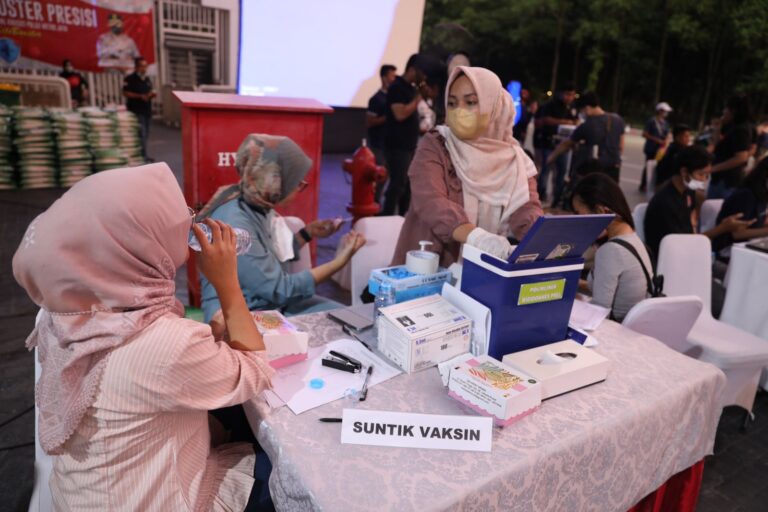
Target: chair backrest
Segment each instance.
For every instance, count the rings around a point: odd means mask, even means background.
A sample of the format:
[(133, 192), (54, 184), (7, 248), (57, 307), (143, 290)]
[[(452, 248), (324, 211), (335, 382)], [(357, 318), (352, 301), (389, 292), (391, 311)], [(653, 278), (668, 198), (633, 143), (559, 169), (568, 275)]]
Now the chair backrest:
[(366, 217), (359, 220), (354, 224), (354, 229), (365, 236), (367, 242), (351, 259), (351, 274), (350, 289), (352, 301), (352, 305), (358, 305), (362, 303), (360, 295), (368, 282), (371, 270), (388, 266), (391, 262), (404, 219), (402, 216), (382, 216), (378, 217)]
[(641, 241), (645, 242), (644, 227), (644, 220), (648, 205), (648, 203), (638, 203), (635, 207), (632, 212), (633, 220), (635, 224), (635, 231), (637, 235), (641, 240)]
[(702, 300), (698, 297), (693, 295), (683, 295), (685, 296), (650, 298), (639, 302), (628, 312), (623, 321), (622, 325), (636, 332), (658, 339), (674, 350), (684, 353), (690, 348), (687, 339), (689, 333), (699, 316), (703, 308)]
[(664, 276), (664, 284), (663, 291), (668, 296), (695, 295), (701, 299), (703, 304), (703, 314), (711, 315), (711, 285), (712, 267), (711, 242), (706, 236), (695, 234), (671, 234), (664, 237), (661, 242), (658, 256), (657, 273)]
[[(310, 270), (312, 267), (310, 248), (309, 244), (304, 244), (300, 250), (299, 259), (296, 261), (289, 264), (290, 273), (296, 273), (305, 270)], [(286, 216), (284, 219), (289, 228), (295, 233), (296, 233), (305, 226), (304, 221), (298, 217), (290, 216)]]
[(699, 232), (703, 233), (715, 227), (717, 218), (724, 201), (723, 199), (708, 199), (703, 202), (700, 210), (699, 223)]

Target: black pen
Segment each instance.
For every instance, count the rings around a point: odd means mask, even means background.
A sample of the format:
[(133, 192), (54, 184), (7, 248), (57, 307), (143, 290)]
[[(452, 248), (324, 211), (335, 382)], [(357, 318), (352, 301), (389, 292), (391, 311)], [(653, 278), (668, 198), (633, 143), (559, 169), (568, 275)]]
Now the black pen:
[(342, 418), (323, 417), (324, 418), (319, 418), (320, 423), (321, 422), (328, 423), (340, 423), (342, 422)]
[(368, 387), (368, 383), (372, 374), (373, 370), (373, 365), (369, 365), (367, 372), (359, 397), (359, 401), (365, 401), (367, 397)]

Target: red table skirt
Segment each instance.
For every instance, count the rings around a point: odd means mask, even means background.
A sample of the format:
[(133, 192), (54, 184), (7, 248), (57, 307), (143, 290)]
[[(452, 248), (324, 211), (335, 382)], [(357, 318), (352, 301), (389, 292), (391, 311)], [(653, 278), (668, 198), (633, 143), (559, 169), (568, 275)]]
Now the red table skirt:
[(663, 484), (655, 491), (644, 498), (635, 506), (631, 508), (629, 512), (695, 512), (698, 497), (702, 481), (704, 465), (703, 459), (690, 467), (674, 475)]

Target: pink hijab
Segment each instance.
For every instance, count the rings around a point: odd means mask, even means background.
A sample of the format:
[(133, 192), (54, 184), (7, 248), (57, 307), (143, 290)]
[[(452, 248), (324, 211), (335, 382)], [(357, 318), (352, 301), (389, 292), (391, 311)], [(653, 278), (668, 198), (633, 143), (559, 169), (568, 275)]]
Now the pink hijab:
[(42, 373), (36, 388), (36, 399), (39, 410), (39, 433), (41, 446), (48, 454), (61, 454), (64, 445), (96, 398), (102, 374), (111, 350), (129, 341), (159, 317), (169, 313), (181, 316), (184, 309), (175, 298), (174, 272), (186, 259), (188, 252), (186, 242), (191, 222), (184, 198), (174, 176), (166, 164), (158, 163), (134, 168), (105, 171), (82, 180), (31, 223), (13, 259), (13, 272), (17, 281), (43, 310), (38, 324), (26, 341), (27, 348), (38, 347)]

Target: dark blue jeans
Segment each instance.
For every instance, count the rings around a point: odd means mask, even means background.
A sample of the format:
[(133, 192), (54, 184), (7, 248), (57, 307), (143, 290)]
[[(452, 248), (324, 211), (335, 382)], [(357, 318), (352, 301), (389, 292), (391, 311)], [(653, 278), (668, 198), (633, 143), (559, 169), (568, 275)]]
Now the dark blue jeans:
[(142, 151), (142, 155), (146, 161), (148, 159), (147, 148), (147, 143), (150, 129), (151, 119), (151, 114), (136, 114), (139, 124), (139, 129)]
[(410, 186), (408, 176), (408, 170), (414, 155), (414, 150), (404, 149), (395, 149), (389, 148), (385, 150), (385, 156), (389, 174), (389, 182), (385, 194), (384, 206), (382, 211), (382, 215), (398, 215), (405, 216), (410, 203)]
[[(554, 164), (556, 172), (554, 180), (554, 188), (552, 205), (554, 206), (560, 202), (564, 187), (564, 182), (567, 171), (567, 167), (568, 157), (567, 153), (563, 153), (556, 159)], [(545, 201), (547, 197), (547, 187), (549, 179), (549, 175), (551, 166), (546, 165), (546, 160), (554, 150), (547, 148), (538, 148), (535, 150), (539, 153), (541, 160), (541, 168), (537, 179), (538, 187), (538, 191), (541, 201)]]

